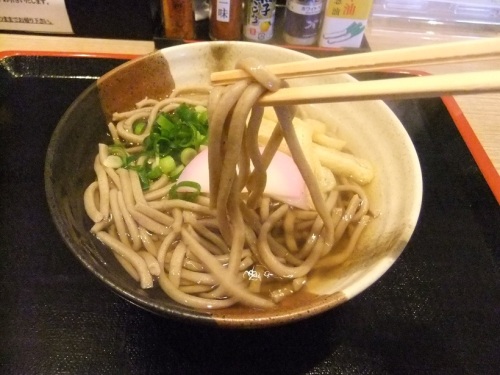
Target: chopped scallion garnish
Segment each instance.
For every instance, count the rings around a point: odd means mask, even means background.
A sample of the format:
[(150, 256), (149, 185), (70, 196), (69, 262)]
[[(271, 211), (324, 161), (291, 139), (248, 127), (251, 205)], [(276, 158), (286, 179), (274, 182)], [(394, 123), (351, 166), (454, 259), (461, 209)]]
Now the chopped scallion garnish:
[[(144, 151), (133, 154), (129, 154), (123, 144), (119, 143), (109, 146), (110, 165), (116, 166), (120, 164), (117, 158), (121, 159), (121, 167), (132, 169), (138, 172), (143, 190), (148, 189), (152, 181), (156, 180), (163, 174), (167, 175), (171, 180), (176, 180), (182, 172), (185, 166), (198, 154), (201, 145), (207, 145), (208, 127), (207, 111), (205, 107), (180, 104), (173, 112), (165, 113), (159, 113), (152, 127), (150, 134), (145, 137), (142, 146)], [(132, 128), (133, 133), (138, 135), (143, 134), (147, 126), (147, 119), (138, 119), (133, 123)]]
[(196, 201), (201, 191), (201, 186), (197, 182), (191, 181), (181, 181), (170, 188), (168, 195), (169, 199), (180, 199), (192, 202)]
[(167, 175), (171, 173), (176, 167), (176, 165), (175, 161), (173, 157), (168, 155), (160, 159), (158, 165), (162, 172)]
[(132, 128), (134, 134), (139, 135), (143, 134), (145, 129), (147, 125), (146, 120), (142, 119), (138, 120), (136, 120), (133, 124)]
[(185, 166), (198, 154), (196, 150), (188, 147), (181, 151), (180, 155), (180, 159), (181, 163)]

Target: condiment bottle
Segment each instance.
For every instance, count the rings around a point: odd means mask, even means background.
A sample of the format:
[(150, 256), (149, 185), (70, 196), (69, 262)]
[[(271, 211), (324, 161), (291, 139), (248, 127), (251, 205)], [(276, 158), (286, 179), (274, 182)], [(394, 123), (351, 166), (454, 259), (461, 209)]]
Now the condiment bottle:
[(333, 48), (342, 47), (350, 47), (357, 48), (361, 46), (365, 30), (371, 10), (373, 1), (371, 0), (329, 0), (326, 6), (321, 34), (318, 44), (322, 47), (329, 47)]
[(243, 30), (244, 38), (251, 41), (264, 42), (271, 40), (274, 33), (274, 24), (276, 9), (276, 0), (247, 0), (245, 6), (245, 22)]
[(170, 39), (193, 39), (196, 37), (194, 23), (194, 13), (191, 1), (177, 0), (162, 0), (162, 6), (165, 32), (165, 36)]
[(242, 0), (212, 0), (210, 5), (209, 28), (209, 35), (212, 40), (241, 40), (242, 18)]
[(298, 45), (313, 45), (316, 41), (322, 19), (324, 4), (324, 0), (287, 0), (286, 6), (285, 17), (284, 32), (283, 36), (286, 43)]

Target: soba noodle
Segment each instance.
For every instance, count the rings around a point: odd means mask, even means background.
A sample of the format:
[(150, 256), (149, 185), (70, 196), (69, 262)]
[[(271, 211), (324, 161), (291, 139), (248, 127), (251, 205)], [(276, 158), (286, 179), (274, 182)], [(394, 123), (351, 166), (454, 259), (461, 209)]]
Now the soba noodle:
[[(140, 153), (144, 142), (152, 130), (158, 114), (171, 111), (183, 103), (208, 110), (208, 145), (209, 193), (200, 195), (193, 201), (169, 198), (168, 194), (175, 182), (163, 174), (144, 191), (137, 172), (111, 157), (108, 146), (101, 145), (94, 161), (96, 180), (89, 185), (84, 194), (85, 210), (95, 225), (90, 229), (114, 254), (127, 272), (145, 288), (153, 287), (155, 278), (167, 296), (182, 304), (201, 309), (221, 309), (237, 304), (260, 308), (271, 308), (306, 285), (308, 274), (316, 267), (336, 267), (350, 257), (363, 230), (369, 221), (367, 197), (361, 185), (369, 181), (373, 172), (368, 163), (340, 150), (346, 143), (325, 133), (325, 125), (315, 120), (299, 119), (300, 108), (282, 106), (274, 108), (274, 122), (270, 120), (269, 111), (255, 104), (267, 90), (276, 90), (286, 84), (270, 74), (255, 61), (247, 60), (238, 64), (255, 77), (257, 82), (245, 80), (226, 87), (186, 87), (177, 89), (164, 100), (144, 99), (133, 110), (115, 114), (108, 127), (114, 144), (127, 144), (127, 155)], [(266, 195), (267, 170), (277, 151), (289, 153), (305, 181), (311, 209), (298, 208)], [(138, 120), (145, 120), (145, 130), (141, 135), (133, 132), (133, 124)], [(306, 121), (300, 128), (296, 123)]]

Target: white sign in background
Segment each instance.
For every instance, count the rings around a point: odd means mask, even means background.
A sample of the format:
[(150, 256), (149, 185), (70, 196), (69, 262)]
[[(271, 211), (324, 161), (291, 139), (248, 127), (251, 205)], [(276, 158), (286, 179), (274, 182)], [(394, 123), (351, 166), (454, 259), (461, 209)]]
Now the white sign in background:
[(71, 23), (69, 17), (64, 0), (0, 0), (0, 30), (9, 30), (46, 33), (73, 34)]

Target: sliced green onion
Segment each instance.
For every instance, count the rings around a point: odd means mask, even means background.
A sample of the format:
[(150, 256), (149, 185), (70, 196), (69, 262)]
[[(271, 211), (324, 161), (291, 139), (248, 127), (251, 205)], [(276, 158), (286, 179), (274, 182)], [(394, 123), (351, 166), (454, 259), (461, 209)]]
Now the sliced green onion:
[(119, 156), (119, 157), (124, 158), (128, 157), (127, 151), (126, 150), (123, 144), (119, 143), (121, 144), (114, 144), (109, 146), (108, 149), (109, 154)]
[(162, 172), (167, 175), (171, 173), (176, 167), (176, 163), (173, 157), (171, 156), (165, 156), (159, 160), (158, 165)]
[(124, 145), (120, 143), (116, 143), (116, 144), (111, 145), (108, 147), (108, 151), (110, 155), (111, 156), (115, 156), (120, 158), (121, 160), (121, 165), (124, 166), (128, 165), (130, 156), (127, 152)]
[(136, 170), (138, 174), (140, 181), (142, 190), (148, 190), (150, 185), (150, 180), (147, 175), (148, 172), (147, 172), (145, 168), (141, 168)]
[[(160, 112), (157, 116), (149, 134), (142, 141), (143, 150), (129, 155), (124, 144), (119, 143), (109, 146), (109, 166), (126, 168), (135, 170), (139, 175), (141, 183), (143, 189), (148, 189), (151, 183), (163, 174), (167, 175), (170, 179), (175, 180), (180, 176), (184, 168), (197, 154), (200, 148), (207, 144), (208, 126), (207, 111), (205, 107), (189, 105), (183, 103), (171, 112)], [(137, 135), (145, 134), (147, 126), (147, 119), (142, 118), (135, 121), (132, 125), (132, 132)]]
[(169, 199), (180, 199), (192, 202), (196, 200), (199, 195), (201, 191), (201, 186), (197, 182), (191, 181), (183, 181), (173, 185), (170, 189), (168, 195)]
[(147, 177), (152, 180), (155, 180), (159, 178), (163, 173), (162, 169), (158, 166), (153, 168), (147, 173)]
[(185, 167), (183, 166), (185, 165), (180, 164), (172, 171), (168, 174), (170, 178), (171, 178), (175, 180), (180, 176)]
[(106, 167), (109, 167), (115, 169), (122, 167), (123, 163), (123, 159), (120, 157), (116, 155), (108, 155), (104, 161), (103, 165)]
[(175, 129), (176, 125), (169, 119), (165, 113), (160, 113), (160, 114), (156, 119), (157, 124), (160, 126), (160, 130), (162, 134), (165, 133), (167, 134)]
[(197, 155), (197, 151), (195, 149), (191, 148), (188, 147), (188, 148), (183, 149), (180, 154), (180, 159), (181, 163), (185, 166)]
[(134, 134), (138, 135), (143, 134), (144, 131), (147, 125), (146, 120), (142, 119), (139, 119), (134, 122), (132, 127), (133, 131)]
[(146, 138), (143, 143), (145, 150), (158, 153), (163, 156), (168, 155), (177, 155), (184, 149), (189, 147), (198, 150), (199, 146), (207, 142), (208, 130), (208, 122), (206, 109), (203, 111), (198, 111), (192, 106), (181, 104), (173, 112), (165, 113), (163, 112), (158, 114), (150, 134)]

